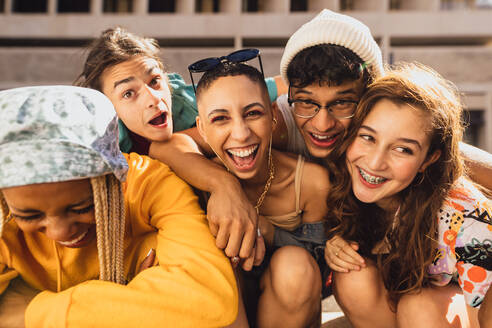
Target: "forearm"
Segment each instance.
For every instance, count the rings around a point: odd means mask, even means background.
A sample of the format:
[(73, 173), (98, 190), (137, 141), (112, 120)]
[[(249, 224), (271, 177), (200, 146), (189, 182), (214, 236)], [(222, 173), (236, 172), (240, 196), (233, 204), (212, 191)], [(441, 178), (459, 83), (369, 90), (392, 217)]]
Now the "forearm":
[(480, 149), (464, 143), (460, 143), (460, 151), (464, 159), (467, 170), (470, 177), (473, 181), (481, 185), (489, 190), (492, 190), (492, 154), (489, 153)]
[(240, 188), (240, 185), (236, 178), (231, 174), (222, 166), (208, 159), (202, 155), (198, 147), (189, 136), (184, 135), (174, 134), (170, 142), (158, 143), (152, 143), (149, 152), (149, 156), (162, 162), (169, 166), (178, 176), (194, 187), (201, 190), (212, 193), (220, 188), (230, 186), (228, 187)]
[(490, 287), (484, 299), (478, 312), (478, 318), (480, 325), (480, 327), (492, 327), (492, 293)]
[(36, 290), (28, 286), (19, 278), (12, 281), (7, 289), (0, 297), (0, 327), (24, 327), (24, 321), (25, 311), (29, 303), (39, 291)]

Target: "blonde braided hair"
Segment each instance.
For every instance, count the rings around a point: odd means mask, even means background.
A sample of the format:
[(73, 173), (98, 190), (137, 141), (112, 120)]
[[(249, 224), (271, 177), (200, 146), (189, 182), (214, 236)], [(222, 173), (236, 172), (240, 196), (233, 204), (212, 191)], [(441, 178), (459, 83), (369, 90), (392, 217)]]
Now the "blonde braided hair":
[(8, 212), (9, 214), (9, 209), (2, 192), (0, 192), (0, 238), (2, 235), (4, 222), (7, 220)]
[(122, 284), (126, 283), (125, 282), (123, 263), (125, 219), (124, 204), (124, 199), (121, 184), (113, 174), (101, 176), (90, 179), (93, 192), (95, 211), (95, 215), (97, 238), (97, 243), (100, 271), (100, 280), (110, 281)]

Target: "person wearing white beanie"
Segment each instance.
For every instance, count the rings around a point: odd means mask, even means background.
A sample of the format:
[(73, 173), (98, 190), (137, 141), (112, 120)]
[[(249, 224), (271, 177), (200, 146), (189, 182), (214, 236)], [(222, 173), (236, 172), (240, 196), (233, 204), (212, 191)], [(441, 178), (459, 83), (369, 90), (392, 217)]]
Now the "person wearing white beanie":
[[(278, 98), (276, 103), (281, 114), (277, 134), (282, 135), (287, 151), (301, 153), (310, 158), (320, 160), (327, 157), (343, 138), (344, 133), (357, 106), (358, 101), (366, 87), (373, 77), (384, 74), (381, 52), (368, 27), (355, 18), (324, 9), (314, 18), (300, 27), (288, 40), (280, 64), (280, 72), (284, 81), (289, 87), (289, 93)], [(328, 109), (322, 112), (322, 108)]]

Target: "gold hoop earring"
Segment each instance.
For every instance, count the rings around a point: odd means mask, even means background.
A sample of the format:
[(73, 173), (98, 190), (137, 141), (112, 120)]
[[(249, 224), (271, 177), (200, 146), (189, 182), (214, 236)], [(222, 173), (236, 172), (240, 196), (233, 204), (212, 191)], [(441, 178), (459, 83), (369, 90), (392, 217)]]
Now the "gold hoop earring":
[(415, 184), (417, 185), (421, 185), (423, 183), (425, 176), (425, 171), (420, 173), (419, 172), (420, 176), (418, 179), (419, 181)]
[(276, 124), (277, 124), (278, 121), (277, 121), (276, 117), (273, 117), (273, 123)]

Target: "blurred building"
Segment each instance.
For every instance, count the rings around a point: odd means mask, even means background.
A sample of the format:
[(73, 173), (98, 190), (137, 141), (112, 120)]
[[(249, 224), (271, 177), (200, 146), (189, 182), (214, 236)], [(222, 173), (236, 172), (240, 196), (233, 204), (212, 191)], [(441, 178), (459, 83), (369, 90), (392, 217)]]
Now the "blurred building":
[(467, 131), (468, 141), (492, 153), (492, 69), (488, 68), (492, 61), (492, 0), (117, 0), (0, 0), (0, 89), (35, 84), (70, 84), (80, 73), (85, 54), (82, 47), (106, 28), (118, 25), (138, 34), (156, 38), (163, 48), (162, 56), (169, 70), (179, 72), (189, 81), (186, 68), (189, 63), (201, 58), (226, 54), (235, 48), (256, 47), (261, 49), (264, 69), (267, 75), (277, 75), (282, 49), (289, 36), (300, 26), (324, 8), (349, 14), (368, 25), (382, 49), (385, 61), (392, 63), (404, 60), (415, 60), (429, 65), (457, 84), (464, 93), (468, 111), (469, 127)]

